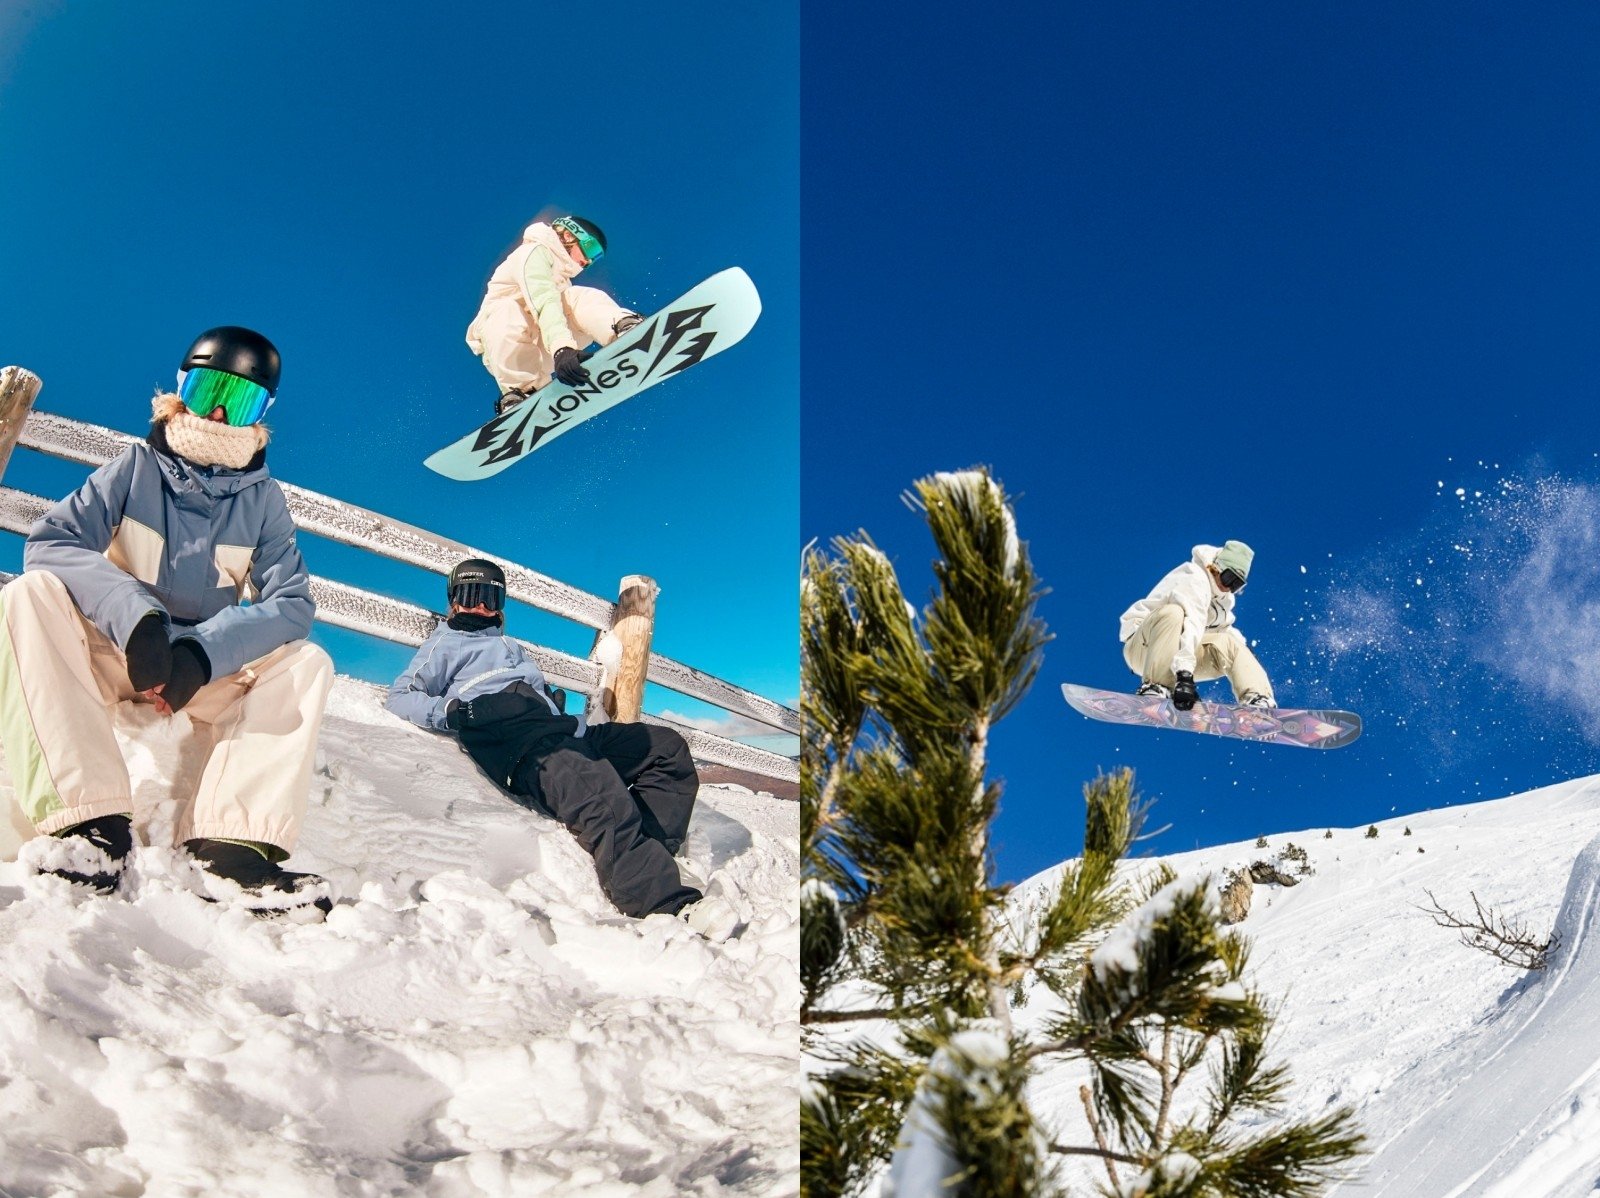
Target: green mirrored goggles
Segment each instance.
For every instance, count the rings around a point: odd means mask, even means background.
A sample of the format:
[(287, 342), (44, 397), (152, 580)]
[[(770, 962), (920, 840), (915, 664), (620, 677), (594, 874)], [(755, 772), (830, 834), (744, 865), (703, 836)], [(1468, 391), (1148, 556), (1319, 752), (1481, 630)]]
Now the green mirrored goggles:
[(605, 250), (589, 231), (570, 217), (559, 217), (552, 222), (553, 227), (568, 232), (577, 240), (581, 252), (591, 264), (603, 256)]
[(208, 417), (220, 407), (227, 423), (234, 426), (252, 425), (261, 419), (273, 400), (265, 387), (248, 379), (227, 372), (205, 367), (194, 367), (184, 373), (179, 386), (179, 394), (188, 409), (196, 416)]

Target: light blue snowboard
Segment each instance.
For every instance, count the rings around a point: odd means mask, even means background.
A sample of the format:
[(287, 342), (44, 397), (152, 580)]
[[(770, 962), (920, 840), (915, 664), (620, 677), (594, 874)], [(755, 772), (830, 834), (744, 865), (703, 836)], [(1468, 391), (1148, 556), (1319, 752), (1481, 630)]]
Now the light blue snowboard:
[(492, 476), (577, 425), (720, 352), (742, 339), (753, 328), (762, 308), (754, 285), (742, 269), (733, 267), (715, 274), (587, 360), (591, 383), (573, 388), (554, 380), (520, 404), (425, 459), (424, 465), (445, 477), (473, 482)]

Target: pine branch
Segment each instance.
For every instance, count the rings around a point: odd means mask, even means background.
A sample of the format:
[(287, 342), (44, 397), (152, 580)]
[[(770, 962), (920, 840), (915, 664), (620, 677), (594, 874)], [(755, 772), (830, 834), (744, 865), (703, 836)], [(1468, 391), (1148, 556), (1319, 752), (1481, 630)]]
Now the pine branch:
[[(1079, 1096), (1084, 1108), (1092, 1132), (1095, 1138), (1099, 1154), (1103, 1159), (1111, 1184), (1115, 1187), (1120, 1187), (1120, 1180), (1113, 1162), (1119, 1159), (1131, 1164), (1139, 1163), (1137, 1159), (1111, 1152), (1096, 1112), (1089, 1087), (1084, 1085), (1079, 1088)], [(1052, 1151), (1067, 1151), (1052, 1143)]]

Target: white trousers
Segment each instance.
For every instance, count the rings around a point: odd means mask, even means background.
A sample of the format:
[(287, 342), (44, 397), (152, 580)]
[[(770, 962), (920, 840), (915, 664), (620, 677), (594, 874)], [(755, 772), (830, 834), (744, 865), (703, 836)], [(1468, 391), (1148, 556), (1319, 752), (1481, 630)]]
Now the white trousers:
[[(47, 571), (29, 571), (0, 590), (0, 738), (21, 812), (38, 833), (49, 834), (103, 815), (132, 812), (131, 781), (113, 730), (112, 711), (117, 703), (134, 700), (123, 653), (80, 613), (62, 581)], [(200, 689), (181, 713), (193, 728), (172, 768), (190, 792), (179, 797), (176, 842), (198, 837), (251, 840), (291, 852), (303, 822), (321, 720), (334, 669), (327, 653), (311, 643), (297, 640)]]
[[(1227, 677), (1237, 700), (1253, 692), (1266, 697), (1276, 705), (1269, 678), (1237, 627), (1231, 627), (1204, 633), (1197, 647), (1195, 677), (1197, 682)], [(1176, 682), (1171, 663), (1177, 652), (1184, 619), (1183, 609), (1177, 604), (1168, 604), (1151, 612), (1123, 647), (1126, 664), (1145, 682), (1153, 682), (1172, 688)]]
[[(554, 359), (543, 345), (537, 325), (519, 297), (508, 297), (484, 304), (471, 332), (482, 343), (482, 362), (504, 392), (510, 390), (529, 392), (549, 383)], [(611, 327), (628, 312), (602, 290), (572, 285), (561, 294), (566, 321), (582, 348), (591, 342), (603, 346), (616, 339)]]

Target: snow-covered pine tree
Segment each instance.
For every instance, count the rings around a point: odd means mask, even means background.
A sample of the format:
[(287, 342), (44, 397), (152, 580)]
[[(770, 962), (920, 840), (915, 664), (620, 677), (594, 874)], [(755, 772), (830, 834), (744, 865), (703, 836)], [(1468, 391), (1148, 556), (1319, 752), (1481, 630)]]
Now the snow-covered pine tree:
[[(985, 777), (990, 730), (1022, 699), (1039, 668), (1046, 633), (1034, 610), (1041, 591), (1003, 489), (983, 468), (920, 479), (906, 501), (925, 514), (937, 551), (933, 598), (920, 614), (906, 599), (892, 565), (864, 531), (806, 555), (802, 584), (802, 1015), (809, 1072), (801, 1108), (802, 1184), (806, 1198), (856, 1194), (888, 1164), (883, 1194), (983, 1198), (1063, 1193), (1058, 1164), (1067, 1155), (1098, 1157), (1119, 1194), (1153, 1197), (1309, 1195), (1360, 1149), (1349, 1110), (1273, 1128), (1259, 1117), (1277, 1111), (1287, 1078), (1263, 1053), (1269, 1024), (1260, 996), (1244, 983), (1245, 942), (1219, 925), (1215, 889), (1207, 878), (1179, 881), (1165, 868), (1131, 881), (1116, 868), (1139, 831), (1143, 810), (1126, 769), (1088, 783), (1084, 855), (1065, 867), (1059, 887), (1032, 919), (1007, 919), (1005, 887), (995, 884), (987, 839), (1001, 789)], [(1092, 1143), (1061, 1143), (1027, 1105), (1025, 1086), (1041, 1066), (1072, 1058), (1088, 1061), (1094, 1085), (1083, 1089)], [(1038, 981), (1060, 997), (1062, 1012), (1034, 1039), (1013, 1027), (1010, 996)], [(1178, 1092), (1204, 1066), (1210, 1085)]]

